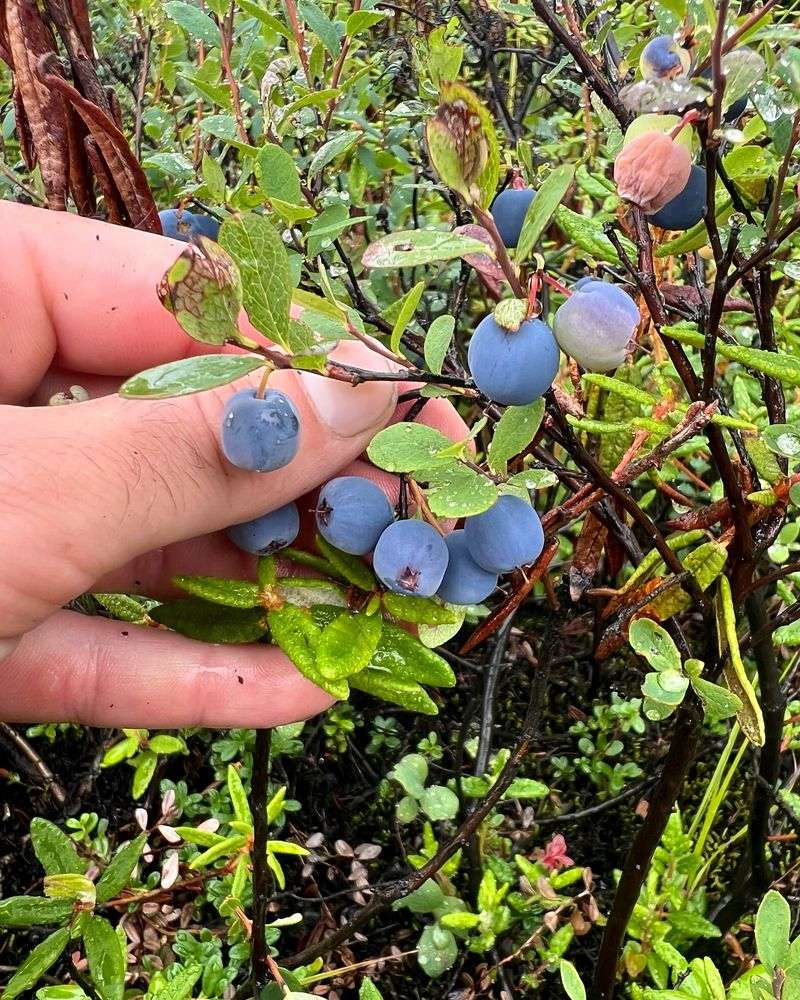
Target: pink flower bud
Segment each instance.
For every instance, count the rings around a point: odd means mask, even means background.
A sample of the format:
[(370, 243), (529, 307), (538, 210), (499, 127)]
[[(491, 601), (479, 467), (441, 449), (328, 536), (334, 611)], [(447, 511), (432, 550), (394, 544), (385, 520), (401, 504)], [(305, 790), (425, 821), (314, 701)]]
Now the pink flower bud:
[(658, 211), (685, 189), (691, 172), (691, 157), (685, 146), (673, 140), (669, 134), (650, 130), (633, 140), (621, 150), (614, 164), (614, 177), (620, 196), (636, 205), (649, 214)]

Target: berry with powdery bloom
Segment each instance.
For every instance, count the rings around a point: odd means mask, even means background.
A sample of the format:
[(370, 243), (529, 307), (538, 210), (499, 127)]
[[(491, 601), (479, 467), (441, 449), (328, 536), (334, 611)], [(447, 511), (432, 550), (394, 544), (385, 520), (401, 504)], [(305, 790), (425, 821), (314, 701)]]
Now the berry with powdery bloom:
[(689, 180), (692, 165), (689, 150), (669, 135), (661, 132), (651, 131), (638, 136), (621, 150), (614, 164), (614, 177), (620, 196), (636, 205), (649, 214), (657, 212), (683, 191)]

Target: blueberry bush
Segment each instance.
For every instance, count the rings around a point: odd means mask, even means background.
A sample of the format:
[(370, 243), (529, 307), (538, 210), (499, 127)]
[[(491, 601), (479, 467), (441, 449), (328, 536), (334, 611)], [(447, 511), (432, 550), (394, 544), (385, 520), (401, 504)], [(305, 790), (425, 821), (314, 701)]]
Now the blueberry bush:
[[(371, 480), (346, 475), (322, 484), (313, 512), (291, 504), (229, 529), (231, 542), (254, 557), (247, 579), (177, 576), (184, 598), (162, 603), (134, 594), (82, 594), (73, 607), (144, 628), (170, 628), (202, 643), (272, 642), (338, 703), (321, 718), (268, 731), (105, 732), (66, 725), (0, 728), (4, 806), (0, 831), (0, 976), (6, 1000), (34, 991), (38, 1000), (392, 998), (563, 997), (598, 1000), (789, 1000), (800, 995), (800, 954), (791, 905), (797, 897), (800, 596), (800, 164), (800, 8), (790, 0), (649, 0), (642, 4), (573, 0), (450, 0), (442, 6), (381, 0), (1, 0), (0, 5), (0, 195), (176, 238), (175, 260), (152, 293), (206, 352), (135, 375), (119, 391), (146, 409), (149, 400), (205, 391), (258, 371), (261, 386), (231, 393), (219, 432), (223, 460), (257, 474), (286, 467), (303, 447), (303, 417), (269, 377), (287, 367), (347, 383), (402, 382), (403, 417), (374, 436), (365, 457), (400, 483), (396, 508)], [(448, 398), (469, 430), (456, 442), (423, 422), (432, 398)], [(346, 365), (334, 349), (348, 339), (368, 345), (375, 367)], [(51, 402), (78, 406), (87, 393), (78, 385)]]

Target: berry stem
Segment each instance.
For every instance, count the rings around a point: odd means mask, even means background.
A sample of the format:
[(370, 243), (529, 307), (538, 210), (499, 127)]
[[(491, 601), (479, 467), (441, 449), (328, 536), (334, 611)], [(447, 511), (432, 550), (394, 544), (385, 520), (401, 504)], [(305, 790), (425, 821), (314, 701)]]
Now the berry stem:
[(522, 299), (526, 299), (526, 294), (514, 265), (509, 256), (502, 238), (490, 213), (474, 204), (473, 211), (480, 224), (487, 230), (494, 244), (497, 259), (516, 297)]
[(696, 109), (691, 109), (685, 113), (681, 120), (675, 125), (669, 133), (670, 137), (675, 140), (684, 127), (695, 122), (701, 117), (701, 113)]
[(569, 299), (573, 293), (573, 291), (543, 270), (542, 275), (543, 281)]

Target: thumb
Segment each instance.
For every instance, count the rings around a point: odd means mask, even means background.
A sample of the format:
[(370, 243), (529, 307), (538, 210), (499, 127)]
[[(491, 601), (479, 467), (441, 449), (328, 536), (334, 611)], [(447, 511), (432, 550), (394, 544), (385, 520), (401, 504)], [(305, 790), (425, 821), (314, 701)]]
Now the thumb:
[[(0, 567), (0, 593), (11, 592), (0, 620), (0, 637), (22, 634), (68, 600), (91, 587), (100, 576), (148, 551), (248, 520), (309, 492), (359, 455), (379, 428), (389, 421), (396, 405), (396, 390), (392, 382), (369, 382), (358, 386), (309, 373), (286, 370), (273, 373), (269, 385), (290, 395), (300, 415), (301, 434), (299, 452), (287, 466), (264, 475), (231, 467), (220, 451), (219, 429), (226, 400), (237, 390), (259, 384), (257, 373), (230, 386), (184, 397), (154, 401), (107, 397), (65, 407), (0, 408), (0, 440), (6, 441), (0, 465), (0, 549), (11, 554)], [(390, 363), (356, 342), (343, 342), (334, 353), (335, 360), (377, 371), (390, 371)]]

